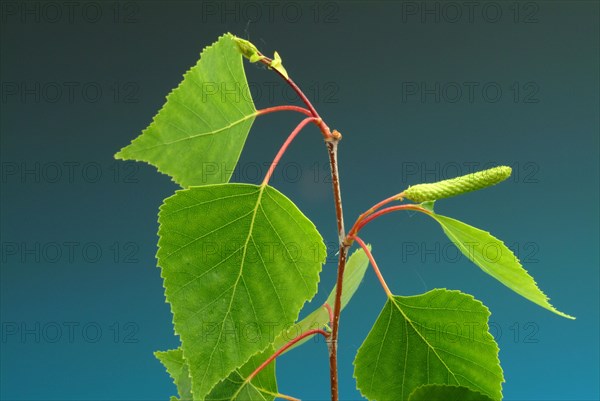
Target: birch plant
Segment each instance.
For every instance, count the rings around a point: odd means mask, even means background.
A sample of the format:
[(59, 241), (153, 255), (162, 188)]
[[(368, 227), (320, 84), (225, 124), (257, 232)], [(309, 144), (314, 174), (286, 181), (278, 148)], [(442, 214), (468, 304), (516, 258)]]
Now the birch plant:
[[(560, 316), (574, 318), (555, 309), (507, 245), (487, 232), (434, 211), (436, 201), (497, 185), (511, 176), (511, 167), (501, 166), (440, 182), (415, 185), (375, 204), (360, 215), (349, 229), (345, 229), (337, 154), (342, 135), (331, 129), (285, 69), (280, 56), (266, 57), (250, 42), (226, 33), (203, 51), (197, 64), (186, 72), (182, 82), (167, 97), (167, 101), (144, 132), (115, 155), (116, 159), (146, 161), (182, 187), (160, 205), (157, 256), (166, 298), (171, 308), (175, 333), (181, 340), (180, 348), (155, 353), (175, 383), (178, 393), (171, 400), (296, 400), (301, 394), (290, 396), (276, 385), (276, 358), (314, 336), (323, 336), (327, 345), (332, 401), (339, 401), (337, 350), (341, 312), (356, 292), (370, 264), (387, 297), (374, 324), (354, 358), (354, 372), (357, 388), (366, 399), (380, 401), (501, 400), (504, 378), (498, 357), (498, 347), (488, 328), (490, 312), (482, 302), (458, 290), (438, 288), (419, 295), (407, 296), (394, 293), (386, 282), (370, 247), (361, 236), (361, 229), (386, 214), (405, 211), (418, 212), (436, 221), (451, 241), (476, 266), (524, 298)], [(318, 127), (326, 146), (330, 164), (339, 244), (336, 284), (324, 304), (299, 321), (299, 315), (305, 304), (317, 294), (319, 277), (327, 251), (318, 229), (290, 199), (268, 183), (290, 144), (308, 124)], [(303, 117), (280, 147), (260, 185), (230, 182), (232, 171), (204, 172), (207, 160), (214, 166), (235, 166), (256, 118), (279, 112), (291, 112)], [(251, 63), (261, 63), (291, 87), (305, 106), (285, 105), (256, 109), (244, 72), (244, 59)], [(483, 329), (457, 335), (451, 328), (467, 324)], [(486, 258), (485, 249), (492, 244), (499, 252), (499, 258)], [(357, 248), (349, 257), (352, 246)]]

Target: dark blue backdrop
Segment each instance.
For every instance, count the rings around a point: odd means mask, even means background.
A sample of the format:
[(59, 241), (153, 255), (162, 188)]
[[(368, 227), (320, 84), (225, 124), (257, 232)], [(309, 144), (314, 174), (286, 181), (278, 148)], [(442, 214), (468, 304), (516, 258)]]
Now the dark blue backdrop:
[[(397, 214), (370, 226), (364, 232), (394, 292), (413, 295), (438, 286), (470, 292), (489, 306), (506, 378), (504, 393), (507, 400), (598, 400), (599, 81), (598, 3), (587, 1), (557, 2), (242, 2), (186, 1), (78, 2), (2, 1), (1, 6), (1, 233), (2, 237), (0, 397), (4, 400), (165, 400), (175, 389), (151, 351), (177, 346), (155, 259), (157, 207), (176, 187), (148, 165), (113, 162), (112, 155), (145, 128), (186, 69), (196, 62), (200, 50), (226, 31), (249, 38), (268, 54), (278, 49), (290, 74), (306, 91), (330, 125), (345, 134), (339, 153), (346, 218), (350, 222), (371, 204), (414, 183), (449, 177), (494, 164), (511, 164), (515, 174), (510, 182), (483, 192), (438, 203), (438, 211), (491, 231), (512, 247), (558, 308), (579, 318), (568, 322), (522, 299), (458, 256), (435, 224), (421, 216)], [(311, 128), (292, 145), (272, 183), (292, 198), (317, 225), (328, 242), (335, 242), (335, 226), (325, 150), (317, 130)], [(340, 383), (343, 400), (359, 400), (352, 374), (352, 359), (385, 299), (371, 271), (342, 319)], [(321, 341), (282, 357), (278, 368), (281, 391), (308, 400), (324, 400), (329, 395), (325, 346)], [(266, 116), (255, 123), (234, 180), (256, 182), (299, 116), (284, 114)], [(249, 64), (247, 71), (258, 108), (296, 100), (273, 74)], [(334, 281), (335, 257), (332, 253), (322, 275), (321, 303)]]

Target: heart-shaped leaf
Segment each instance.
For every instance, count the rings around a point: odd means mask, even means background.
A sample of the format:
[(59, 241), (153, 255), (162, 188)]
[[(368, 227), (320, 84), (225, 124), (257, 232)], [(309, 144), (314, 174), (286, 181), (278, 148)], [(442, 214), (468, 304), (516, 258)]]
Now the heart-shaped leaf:
[(496, 400), (500, 400), (503, 377), (498, 358), (498, 347), (488, 330), (489, 311), (482, 303), (461, 292), (442, 289), (436, 289), (417, 296), (394, 296), (389, 298), (372, 329), (359, 349), (354, 362), (357, 387), (367, 399), (379, 401), (407, 401), (410, 394), (420, 386), (428, 384), (443, 384), (465, 386), (483, 393)]
[(162, 270), (167, 300), (171, 305), (176, 333), (180, 335), (184, 357), (189, 363), (193, 394), (198, 399), (205, 397), (217, 382), (227, 377), (232, 371), (241, 366), (253, 355), (273, 343), (278, 334), (295, 322), (304, 303), (316, 294), (320, 270), (325, 257), (325, 248), (322, 238), (314, 226), (290, 200), (272, 187), (243, 184), (220, 184), (181, 190), (164, 202), (159, 213), (159, 238), (158, 262)]

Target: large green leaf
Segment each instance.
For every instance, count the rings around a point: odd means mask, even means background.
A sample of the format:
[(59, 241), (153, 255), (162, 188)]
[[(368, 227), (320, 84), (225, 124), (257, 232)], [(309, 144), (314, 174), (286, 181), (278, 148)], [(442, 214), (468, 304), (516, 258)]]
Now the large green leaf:
[[(267, 350), (252, 357), (245, 365), (231, 373), (228, 378), (217, 384), (205, 400), (257, 401), (272, 400), (277, 392), (277, 386), (275, 374), (275, 362), (271, 363), (251, 380), (246, 382), (247, 377), (264, 361), (274, 352), (273, 348), (268, 348)], [(191, 380), (189, 376), (189, 368), (183, 356), (183, 351), (179, 347), (178, 349), (155, 353), (155, 355), (164, 365), (176, 384), (181, 401), (192, 401)]]
[(489, 233), (454, 219), (431, 212), (430, 215), (441, 225), (444, 232), (463, 254), (471, 260), (485, 272), (498, 280), (509, 288), (531, 301), (559, 315), (571, 319), (575, 318), (557, 310), (549, 303), (549, 299), (538, 287), (534, 280), (521, 265), (519, 260), (507, 246)]
[(262, 350), (275, 341), (276, 336), (295, 322), (304, 303), (316, 294), (320, 270), (325, 257), (325, 247), (322, 239), (315, 227), (290, 200), (272, 187), (243, 184), (220, 184), (181, 190), (164, 202), (159, 213), (159, 249), (157, 255), (164, 282), (167, 301), (171, 304), (176, 332), (181, 337), (184, 356), (189, 363), (194, 398), (202, 399), (216, 383), (244, 364), (252, 355)]
[(405, 401), (416, 388), (426, 384), (444, 384), (465, 386), (481, 392), (496, 400), (501, 399), (501, 385), (503, 377), (498, 358), (498, 347), (488, 331), (489, 310), (472, 296), (456, 291), (436, 289), (421, 295), (404, 297), (400, 296), (390, 297), (373, 327), (356, 355), (354, 372), (358, 388), (368, 400), (387, 401)]
[(159, 171), (171, 176), (175, 182), (185, 187), (228, 182), (236, 165), (251, 126), (257, 114), (246, 80), (240, 49), (232, 34), (225, 34), (216, 43), (204, 49), (197, 64), (186, 73), (180, 85), (169, 94), (166, 102), (147, 129), (129, 145), (115, 155), (116, 159), (145, 161), (157, 167)]
[(425, 385), (416, 389), (409, 397), (409, 401), (493, 401), (492, 399), (485, 395), (466, 387), (460, 386), (436, 385)]
[(177, 388), (179, 396), (181, 401), (192, 401), (191, 383), (191, 379), (189, 375), (189, 369), (187, 364), (183, 357), (183, 353), (180, 347), (176, 349), (165, 351), (158, 351), (154, 353), (155, 357), (164, 365), (167, 371), (172, 378)]

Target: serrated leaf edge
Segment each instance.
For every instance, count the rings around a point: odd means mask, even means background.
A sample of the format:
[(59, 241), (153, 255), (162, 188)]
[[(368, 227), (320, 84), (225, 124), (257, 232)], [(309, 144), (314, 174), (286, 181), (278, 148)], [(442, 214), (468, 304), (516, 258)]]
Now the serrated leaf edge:
[[(485, 324), (485, 331), (491, 339), (493, 344), (495, 345), (495, 356), (497, 364), (500, 370), (501, 383), (505, 383), (504, 373), (499, 358), (500, 349), (494, 338), (489, 331), (489, 317), (491, 316), (491, 312), (487, 306), (470, 294), (457, 290), (450, 290), (446, 288), (436, 288), (421, 294), (406, 296), (398, 296), (404, 298), (416, 298), (432, 292), (440, 290), (467, 296), (472, 300), (479, 304), (483, 309), (487, 316), (487, 320)], [(398, 309), (406, 320), (410, 323), (412, 328), (418, 333), (421, 338), (423, 338), (421, 334), (416, 330), (411, 319), (408, 318), (400, 308)], [(356, 371), (356, 356), (364, 344), (364, 340), (363, 342), (357, 351), (353, 364), (354, 368), (353, 373), (353, 377), (357, 382)], [(357, 385), (356, 388), (363, 398), (370, 400)], [(370, 336), (376, 324), (373, 324), (366, 337), (365, 340)], [(396, 305), (397, 305), (392, 299), (398, 295), (394, 295), (388, 298), (390, 300)], [(432, 346), (424, 339), (429, 348)], [(376, 321), (381, 313), (381, 311), (377, 316)], [(493, 397), (488, 395), (489, 398), (496, 399)], [(443, 360), (442, 363), (446, 366)], [(465, 386), (471, 389), (471, 387)]]
[[(163, 202), (159, 208), (159, 212), (157, 217), (157, 221), (159, 228), (157, 234), (160, 243), (161, 224), (160, 221), (160, 215), (167, 200), (174, 198), (178, 193), (190, 190), (194, 188), (204, 188), (209, 187), (233, 185), (253, 187), (260, 187), (256, 185), (244, 183), (223, 183), (219, 184), (213, 184), (205, 186), (193, 186), (176, 190), (174, 194), (164, 199)], [(319, 278), (315, 284), (316, 287), (313, 296), (305, 301), (299, 309), (294, 321), (286, 327), (283, 328), (280, 333), (282, 333), (295, 325), (301, 312), (305, 305), (311, 301), (318, 292), (318, 285), (320, 281), (320, 275), (323, 265), (326, 260), (326, 246), (322, 244), (324, 250), (321, 263), (321, 269), (319, 272)], [(278, 336), (273, 336), (274, 340), (264, 348), (254, 353), (232, 370), (223, 378), (212, 386), (207, 393), (208, 394), (222, 381), (226, 379), (229, 375), (243, 366), (253, 357), (261, 353), (274, 344)], [(162, 268), (158, 267), (162, 273), (160, 275), (163, 280), (163, 286), (165, 299), (165, 303), (169, 305), (172, 318), (171, 322), (175, 333), (181, 340), (181, 336), (175, 328), (174, 313), (172, 305), (166, 298), (165, 278), (163, 277)], [(290, 201), (295, 208), (308, 220), (314, 229), (318, 232), (316, 225), (301, 211), (295, 203)], [(282, 195), (287, 198), (284, 194), (279, 191), (274, 187), (269, 185), (260, 185), (262, 191), (267, 187), (271, 188)], [(181, 349), (185, 360), (187, 361), (186, 352), (183, 346), (183, 341), (181, 341)], [(159, 243), (155, 256), (158, 262), (158, 254), (161, 248)], [(191, 369), (188, 370), (191, 382), (193, 382), (191, 375)]]
[[(509, 287), (496, 278), (490, 273), (488, 272), (487, 268), (483, 267), (478, 264), (468, 256), (466, 255), (468, 259), (478, 266), (484, 272), (503, 284), (512, 291), (518, 294), (529, 301), (560, 316), (568, 319), (575, 320), (576, 318), (558, 310), (552, 305), (550, 303), (550, 298), (542, 290), (537, 283), (534, 277), (524, 268), (519, 259), (506, 245), (503, 241), (492, 235), (490, 232), (471, 226), (472, 227), (488, 235), (503, 245), (507, 249), (508, 249), (515, 261), (523, 271), (532, 281), (536, 288), (544, 298), (547, 305), (541, 304), (530, 299), (519, 292)], [(461, 242), (450, 232), (446, 228), (442, 221), (437, 218), (439, 216), (448, 219), (457, 221), (460, 223), (467, 225), (467, 224), (447, 216), (431, 213), (431, 217), (439, 223), (445, 233), (452, 241), (459, 250), (464, 253), (460, 247), (455, 244)]]
[(439, 384), (425, 384), (420, 386), (419, 386), (409, 394), (408, 399), (408, 401), (411, 401), (411, 399), (416, 392), (426, 387), (445, 387), (460, 388), (464, 387), (477, 394), (487, 398), (489, 399), (493, 399), (493, 398), (479, 391), (466, 386), (462, 386), (443, 384), (445, 385)]
[[(216, 41), (211, 44), (204, 47), (201, 52), (198, 61), (193, 65), (183, 74), (183, 78), (179, 84), (175, 88), (171, 90), (165, 98), (165, 101), (158, 111), (153, 117), (151, 123), (136, 137), (127, 145), (121, 148), (113, 157), (117, 160), (128, 160), (145, 163), (155, 168), (160, 173), (169, 177), (171, 181), (183, 188), (189, 188), (193, 186), (185, 187), (174, 177), (160, 167), (145, 160), (132, 157), (127, 157), (123, 155), (123, 151), (130, 146), (156, 124), (156, 119), (169, 100), (169, 99), (174, 92), (180, 89), (183, 83), (191, 72), (192, 69), (197, 66), (205, 52), (211, 49), (223, 38), (228, 37), (236, 43), (236, 36), (228, 32), (218, 37)], [(242, 122), (259, 116), (253, 101), (252, 100), (252, 105), (254, 109), (254, 113), (247, 116), (242, 119), (235, 122), (235, 124), (230, 124), (230, 126), (236, 125)], [(244, 82), (247, 82), (246, 73), (244, 68), (242, 68), (242, 73), (244, 77)], [(244, 146), (242, 146), (239, 153), (237, 154), (236, 161), (238, 161)], [(236, 45), (241, 57), (244, 57), (241, 49)]]

